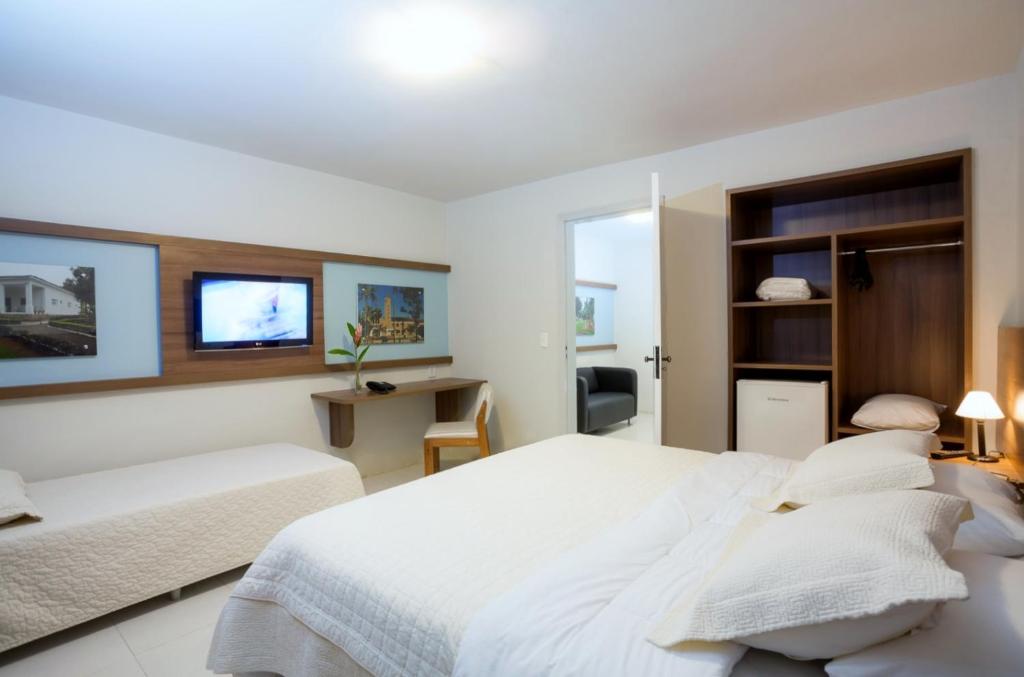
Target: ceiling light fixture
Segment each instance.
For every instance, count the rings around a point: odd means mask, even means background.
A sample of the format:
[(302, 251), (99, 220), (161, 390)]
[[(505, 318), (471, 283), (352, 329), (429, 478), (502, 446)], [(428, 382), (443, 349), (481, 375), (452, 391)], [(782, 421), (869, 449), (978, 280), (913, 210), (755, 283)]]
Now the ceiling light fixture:
[(469, 14), (452, 6), (428, 5), (409, 7), (403, 10), (387, 11), (376, 16), (368, 33), (368, 48), (373, 58), (401, 75), (426, 79), (448, 76), (464, 72), (481, 63), (484, 43), (484, 32), (479, 22)]

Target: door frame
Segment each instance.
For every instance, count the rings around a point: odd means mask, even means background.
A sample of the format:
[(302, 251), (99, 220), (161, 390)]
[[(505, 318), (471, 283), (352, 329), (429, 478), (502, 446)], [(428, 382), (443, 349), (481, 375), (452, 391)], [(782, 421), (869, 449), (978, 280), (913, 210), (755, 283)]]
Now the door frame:
[(650, 196), (609, 205), (560, 214), (558, 218), (562, 225), (563, 233), (563, 273), (561, 283), (563, 301), (562, 344), (564, 348), (564, 360), (563, 399), (566, 403), (565, 416), (565, 430), (569, 433), (577, 433), (576, 380), (575, 305), (575, 225), (583, 222), (599, 220), (652, 209)]

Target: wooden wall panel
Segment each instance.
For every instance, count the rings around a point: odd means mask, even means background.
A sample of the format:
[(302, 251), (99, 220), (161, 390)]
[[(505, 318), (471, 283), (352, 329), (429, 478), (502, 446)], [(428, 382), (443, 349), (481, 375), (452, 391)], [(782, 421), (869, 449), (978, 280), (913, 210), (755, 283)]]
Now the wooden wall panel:
[[(0, 389), (0, 399), (83, 393), (127, 389), (351, 371), (352, 364), (327, 365), (324, 361), (324, 316), (322, 270), (325, 261), (442, 272), (450, 272), (450, 267), (442, 264), (208, 240), (0, 218), (0, 231), (154, 245), (159, 251), (161, 347), (162, 375), (153, 377), (7, 387)], [(192, 275), (194, 271), (306, 276), (314, 279), (314, 338), (312, 346), (248, 351), (197, 352), (193, 350)], [(398, 368), (452, 363), (451, 355), (424, 358), (366, 361), (364, 369)]]
[(1004, 327), (999, 327), (998, 338), (998, 377), (996, 397), (999, 405), (1007, 418), (997, 423), (997, 448), (1004, 452), (1019, 474), (1024, 475), (1024, 327)]
[[(211, 377), (215, 380), (231, 377), (241, 379), (324, 371), (322, 261), (284, 256), (267, 257), (263, 255), (165, 244), (160, 250), (161, 294), (161, 327), (164, 374), (169, 376), (190, 375), (200, 381)], [(196, 271), (297, 276), (313, 278), (314, 292), (313, 315), (314, 342), (312, 346), (252, 351), (227, 351), (197, 352), (192, 349), (193, 331), (192, 275)]]

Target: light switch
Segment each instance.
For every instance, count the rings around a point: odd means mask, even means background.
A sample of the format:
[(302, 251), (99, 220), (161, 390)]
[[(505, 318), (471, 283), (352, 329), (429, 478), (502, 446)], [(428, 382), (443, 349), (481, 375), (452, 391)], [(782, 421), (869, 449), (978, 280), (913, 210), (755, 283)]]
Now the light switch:
[(549, 347), (549, 334), (546, 332), (540, 332), (540, 347), (545, 348)]
[(433, 379), (437, 377), (437, 370), (435, 366), (430, 366), (428, 369), (428, 377), (429, 379)]

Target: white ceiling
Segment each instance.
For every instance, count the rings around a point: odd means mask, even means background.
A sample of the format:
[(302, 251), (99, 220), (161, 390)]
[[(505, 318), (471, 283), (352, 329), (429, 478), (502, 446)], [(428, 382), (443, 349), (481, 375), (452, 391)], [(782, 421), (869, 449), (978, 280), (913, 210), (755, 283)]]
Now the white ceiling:
[(146, 129), (445, 200), (455, 199), (596, 165), (642, 156), (1012, 71), (1021, 45), (1022, 3), (1018, 0), (483, 0), (463, 4), (485, 28), (487, 45), (475, 69), (449, 78), (416, 80), (391, 73), (366, 56), (363, 42), (373, 14), (383, 6), (401, 9), (407, 0), (0, 0), (0, 93)]

